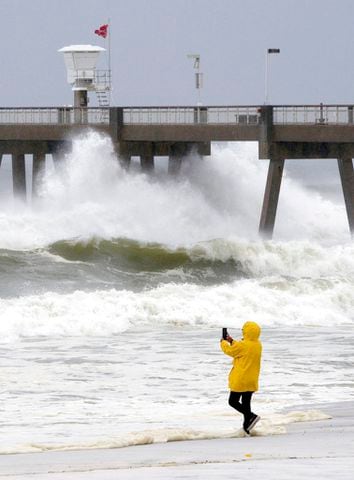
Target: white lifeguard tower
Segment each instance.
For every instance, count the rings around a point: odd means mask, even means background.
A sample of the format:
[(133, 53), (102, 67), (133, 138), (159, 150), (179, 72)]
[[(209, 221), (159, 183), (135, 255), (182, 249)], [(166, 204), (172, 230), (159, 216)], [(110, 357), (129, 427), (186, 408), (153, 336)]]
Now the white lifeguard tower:
[(105, 49), (99, 46), (87, 45), (71, 45), (60, 49), (57, 51), (64, 54), (64, 60), (67, 70), (67, 81), (72, 87), (74, 94), (74, 108), (84, 108), (88, 106), (88, 92), (92, 91), (96, 92), (99, 106), (104, 107), (108, 107), (110, 103), (111, 77), (110, 70), (96, 70), (96, 66), (99, 56)]

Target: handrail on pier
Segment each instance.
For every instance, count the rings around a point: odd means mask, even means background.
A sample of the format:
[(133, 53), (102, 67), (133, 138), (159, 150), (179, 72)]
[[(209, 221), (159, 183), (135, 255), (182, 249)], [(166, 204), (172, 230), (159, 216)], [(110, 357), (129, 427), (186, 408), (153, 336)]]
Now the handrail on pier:
[(123, 118), (125, 124), (156, 124), (160, 125), (171, 124), (230, 124), (249, 124), (254, 125), (259, 123), (259, 107), (253, 106), (213, 106), (185, 107), (132, 107), (123, 109), (124, 114)]
[(284, 106), (273, 106), (273, 120), (274, 124), (290, 124), (299, 125), (303, 124), (334, 125), (353, 124), (353, 105), (328, 105), (321, 104), (317, 105), (306, 105)]
[(65, 107), (46, 107), (34, 108), (30, 107), (16, 108), (0, 108), (0, 124), (32, 124), (55, 125), (59, 125), (82, 124), (86, 125), (109, 124), (109, 108), (76, 108), (63, 106)]
[[(277, 125), (300, 125), (304, 124), (327, 125), (335, 125), (354, 124), (353, 114), (354, 105), (320, 105), (290, 105), (268, 106), (208, 106), (134, 107), (120, 107), (123, 111), (123, 123), (130, 125), (190, 125), (195, 124), (222, 125), (233, 125), (231, 124), (250, 126), (260, 124), (260, 113), (263, 108), (273, 108), (273, 123)], [(65, 106), (61, 107), (46, 107), (34, 108), (30, 107), (18, 108), (0, 108), (0, 124), (33, 124), (56, 125), (71, 125), (75, 124), (90, 125), (109, 124), (110, 114), (110, 108), (76, 108)]]

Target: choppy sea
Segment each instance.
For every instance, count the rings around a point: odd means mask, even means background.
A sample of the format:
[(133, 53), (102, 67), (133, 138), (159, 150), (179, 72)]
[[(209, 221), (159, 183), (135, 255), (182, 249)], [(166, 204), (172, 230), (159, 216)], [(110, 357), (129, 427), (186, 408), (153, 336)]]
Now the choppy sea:
[[(4, 187), (0, 195), (0, 453), (128, 445), (149, 442), (237, 435), (241, 420), (227, 405), (227, 378), (231, 362), (219, 349), (220, 330), (225, 325), (236, 339), (245, 320), (255, 320), (262, 326), (263, 356), (260, 390), (254, 397), (254, 408), (265, 420), (258, 434), (278, 433), (289, 418), (280, 420), (275, 413), (300, 405), (354, 399), (354, 245), (349, 235), (342, 198), (328, 196), (306, 188), (289, 174), (284, 178), (273, 241), (263, 241), (256, 235), (268, 163), (258, 160), (256, 144), (214, 146), (211, 157), (202, 160), (191, 154), (178, 178), (170, 178), (161, 163), (153, 176), (140, 173), (134, 162), (128, 172), (120, 168), (113, 155), (110, 140), (95, 133), (75, 141), (72, 153), (64, 159), (57, 170), (48, 159), (38, 199), (25, 205), (17, 203)], [(6, 162), (2, 163), (0, 177), (6, 176)]]

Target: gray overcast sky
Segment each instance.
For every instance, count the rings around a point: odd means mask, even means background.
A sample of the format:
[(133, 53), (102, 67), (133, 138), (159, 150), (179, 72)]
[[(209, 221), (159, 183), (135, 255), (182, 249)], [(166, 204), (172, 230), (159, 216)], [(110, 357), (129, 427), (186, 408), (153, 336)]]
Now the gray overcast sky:
[[(271, 56), (269, 102), (274, 104), (309, 103), (354, 103), (354, 0), (0, 0), (0, 43), (1, 47), (0, 106), (52, 106), (73, 104), (73, 98), (70, 86), (66, 82), (66, 73), (62, 56), (56, 51), (61, 47), (73, 44), (88, 43), (104, 46), (106, 41), (94, 34), (94, 30), (111, 19), (112, 64), (114, 93), (112, 105), (182, 105), (195, 104), (194, 71), (187, 53), (200, 53), (204, 84), (202, 102), (209, 105), (262, 104), (264, 99), (265, 52), (267, 48), (281, 48), (281, 54)], [(309, 183), (317, 184), (322, 181), (339, 182), (337, 169), (334, 161), (289, 161), (286, 170)], [(99, 68), (105, 68), (105, 61), (103, 57)], [(96, 105), (95, 98), (91, 98), (91, 106)]]
[(282, 53), (271, 57), (270, 103), (354, 103), (354, 0), (0, 0), (1, 42), (0, 106), (46, 106), (72, 103), (72, 94), (66, 79), (63, 57), (56, 51), (64, 45), (87, 43), (104, 46), (104, 40), (93, 34), (95, 28), (111, 19), (111, 31), (114, 101), (115, 105), (147, 105), (190, 104), (196, 101), (192, 63), (186, 56), (190, 52), (200, 53), (205, 80), (202, 98), (203, 104), (258, 104), (264, 102), (264, 68), (266, 47), (278, 47)]

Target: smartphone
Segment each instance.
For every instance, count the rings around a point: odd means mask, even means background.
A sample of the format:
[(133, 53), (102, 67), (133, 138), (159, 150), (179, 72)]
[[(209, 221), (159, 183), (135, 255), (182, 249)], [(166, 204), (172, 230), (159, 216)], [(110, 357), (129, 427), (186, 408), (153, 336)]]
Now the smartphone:
[(228, 333), (227, 328), (222, 328), (222, 337), (225, 341), (228, 335)]

